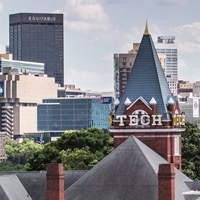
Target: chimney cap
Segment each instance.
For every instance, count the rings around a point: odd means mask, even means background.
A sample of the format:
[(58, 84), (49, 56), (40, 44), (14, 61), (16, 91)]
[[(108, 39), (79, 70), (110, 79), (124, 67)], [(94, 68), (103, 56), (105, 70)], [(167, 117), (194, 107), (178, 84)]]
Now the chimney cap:
[(168, 99), (168, 104), (173, 105), (174, 105), (174, 101), (171, 96), (169, 100)]
[(152, 105), (158, 104), (157, 103), (154, 97), (153, 96), (149, 103)]
[(124, 103), (124, 105), (130, 105), (131, 103), (130, 99), (127, 97)]
[(114, 101), (114, 105), (116, 106), (120, 104), (120, 102), (118, 98)]

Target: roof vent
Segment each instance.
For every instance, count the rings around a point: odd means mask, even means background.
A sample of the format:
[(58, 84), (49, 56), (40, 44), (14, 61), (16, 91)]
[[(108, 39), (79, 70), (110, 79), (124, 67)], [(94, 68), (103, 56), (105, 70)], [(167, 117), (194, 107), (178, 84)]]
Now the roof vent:
[(171, 96), (169, 100), (168, 99), (168, 104), (173, 104), (174, 106), (174, 101)]
[(130, 105), (131, 103), (130, 99), (128, 98), (125, 99), (127, 100), (123, 103), (126, 105)]
[(114, 103), (115, 106), (119, 105), (120, 103), (119, 99), (117, 98)]
[(152, 98), (149, 103), (151, 104), (149, 105), (153, 105), (157, 104), (157, 103), (154, 97), (152, 97)]

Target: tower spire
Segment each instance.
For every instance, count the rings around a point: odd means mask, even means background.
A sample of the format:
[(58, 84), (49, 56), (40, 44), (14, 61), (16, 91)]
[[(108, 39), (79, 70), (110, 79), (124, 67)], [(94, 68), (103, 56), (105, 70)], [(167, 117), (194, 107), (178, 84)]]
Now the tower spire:
[(144, 33), (144, 35), (150, 35), (148, 28), (148, 23), (146, 19), (146, 25)]

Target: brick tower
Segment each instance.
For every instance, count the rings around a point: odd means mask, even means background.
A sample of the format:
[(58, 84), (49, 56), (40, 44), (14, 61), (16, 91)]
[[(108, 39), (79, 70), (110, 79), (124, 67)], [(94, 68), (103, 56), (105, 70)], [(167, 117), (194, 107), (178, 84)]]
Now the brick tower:
[(163, 157), (170, 163), (174, 163), (177, 168), (181, 170), (181, 133), (185, 130), (180, 126), (184, 125), (184, 116), (180, 112), (178, 101), (175, 97), (172, 96), (167, 82), (151, 37), (148, 30), (148, 26), (146, 22), (146, 27), (136, 59), (128, 80), (128, 83), (122, 97), (115, 101), (115, 117), (113, 121), (113, 129), (110, 129), (114, 136), (114, 147), (117, 147), (131, 135), (135, 136)]

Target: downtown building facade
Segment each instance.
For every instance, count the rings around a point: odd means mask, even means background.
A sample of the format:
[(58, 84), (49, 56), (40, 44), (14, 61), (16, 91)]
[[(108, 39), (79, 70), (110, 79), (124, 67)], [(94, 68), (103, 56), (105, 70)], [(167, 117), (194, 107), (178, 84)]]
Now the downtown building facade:
[(114, 54), (114, 86), (115, 96), (116, 98), (120, 97), (123, 93), (127, 84), (128, 78), (131, 71), (133, 65), (135, 61), (138, 49), (139, 49), (140, 43), (133, 43), (133, 48), (130, 52), (129, 50), (128, 53)]
[(175, 37), (173, 36), (159, 36), (157, 40), (157, 43), (155, 44), (156, 50), (158, 54), (162, 54), (166, 56), (165, 68), (164, 72), (171, 92), (174, 96), (177, 96), (177, 92), (178, 76), (178, 53), (177, 46), (175, 43)]
[[(9, 58), (8, 54), (3, 54), (5, 55), (0, 54), (0, 72), (3, 72), (3, 68), (11, 68), (16, 71), (24, 73), (29, 73), (33, 75), (45, 74), (44, 73), (44, 63), (40, 63), (34, 62), (23, 61), (13, 60), (11, 55), (10, 57), (12, 58)], [(8, 59), (6, 59), (7, 57)]]
[(53, 98), (57, 97), (57, 85), (54, 78), (48, 77), (44, 74), (35, 76), (29, 74), (25, 74), (17, 72), (8, 71), (4, 67), (5, 71), (0, 77), (0, 131), (5, 133), (11, 139), (15, 139), (18, 141), (22, 141), (25, 133), (33, 132), (37, 132), (37, 104), (42, 102), (42, 98)]
[(112, 112), (112, 105), (113, 97), (96, 97), (92, 96), (88, 97), (84, 96), (78, 97), (79, 96), (71, 98), (65, 98), (43, 99), (42, 103), (38, 105), (37, 116), (38, 116), (37, 120), (38, 126), (38, 132), (50, 133), (52, 137), (53, 136), (60, 136), (67, 130), (79, 130), (83, 129), (87, 130), (89, 128), (108, 129), (110, 124), (110, 115)]
[(9, 50), (12, 55), (13, 53), (13, 59), (16, 60), (34, 62), (45, 63), (45, 68), (44, 72), (50, 77), (54, 77), (56, 82), (62, 86), (64, 85), (64, 63), (63, 30), (63, 14), (56, 14), (34, 13), (19, 13), (10, 15), (9, 28)]

